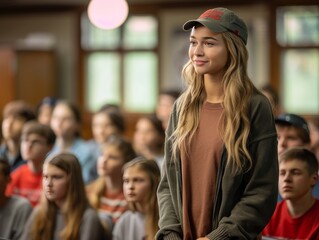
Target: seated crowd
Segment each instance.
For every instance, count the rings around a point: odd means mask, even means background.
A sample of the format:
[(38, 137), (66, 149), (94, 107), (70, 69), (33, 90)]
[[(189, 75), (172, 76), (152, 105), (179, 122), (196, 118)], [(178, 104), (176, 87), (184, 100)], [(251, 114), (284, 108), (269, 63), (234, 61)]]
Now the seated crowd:
[[(36, 108), (36, 112), (28, 103), (19, 100), (8, 103), (2, 111), (2, 143), (0, 147), (0, 239), (79, 239), (150, 240), (154, 238), (158, 229), (158, 220), (159, 216), (156, 193), (160, 178), (161, 167), (164, 159), (164, 151), (165, 131), (170, 111), (164, 108), (165, 103), (170, 110), (178, 94), (163, 101), (163, 106), (157, 108), (153, 115), (146, 115), (137, 120), (135, 131), (131, 139), (125, 136), (126, 120), (119, 106), (106, 104), (94, 113), (91, 120), (93, 138), (88, 140), (81, 137), (81, 113), (76, 105), (67, 101), (46, 97)], [(263, 239), (319, 239), (319, 195), (318, 172), (318, 148), (319, 143), (318, 126), (298, 115), (286, 113), (275, 115), (275, 120), (278, 138), (279, 180), (278, 187), (279, 191), (277, 207), (270, 221), (261, 234)], [(159, 113), (161, 107), (165, 113)]]

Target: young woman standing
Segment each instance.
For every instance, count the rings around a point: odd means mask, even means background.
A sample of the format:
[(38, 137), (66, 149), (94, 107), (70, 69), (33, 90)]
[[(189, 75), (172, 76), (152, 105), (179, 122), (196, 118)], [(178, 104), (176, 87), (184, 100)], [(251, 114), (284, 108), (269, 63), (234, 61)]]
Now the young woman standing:
[(160, 215), (159, 225), (160, 229), (156, 239), (182, 239), (186, 240), (201, 239), (253, 239), (257, 237), (268, 222), (275, 208), (278, 190), (277, 136), (271, 107), (266, 97), (259, 92), (254, 86), (247, 75), (247, 64), (248, 54), (245, 46), (247, 42), (247, 28), (244, 22), (233, 12), (225, 8), (216, 8), (205, 11), (198, 19), (189, 21), (184, 24), (184, 30), (191, 30), (190, 36), (189, 61), (184, 67), (183, 76), (188, 86), (175, 104), (168, 127), (166, 140), (164, 166), (158, 192)]

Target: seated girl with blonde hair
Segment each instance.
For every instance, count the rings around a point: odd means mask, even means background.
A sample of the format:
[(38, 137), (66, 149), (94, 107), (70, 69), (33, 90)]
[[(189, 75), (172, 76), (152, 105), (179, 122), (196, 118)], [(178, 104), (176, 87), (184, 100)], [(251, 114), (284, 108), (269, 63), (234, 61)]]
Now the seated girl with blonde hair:
[(114, 225), (123, 212), (127, 210), (127, 203), (123, 193), (123, 189), (122, 168), (124, 164), (136, 157), (136, 156), (131, 143), (126, 139), (118, 135), (111, 135), (101, 146), (101, 154), (97, 162), (97, 170), (99, 177), (98, 179), (91, 183), (86, 187), (88, 197), (91, 204), (99, 213), (99, 215), (105, 228), (111, 230)]
[(142, 240), (140, 239), (149, 240), (153, 240), (158, 229), (158, 225), (159, 213), (156, 193), (160, 179), (160, 170), (156, 162), (142, 157), (137, 157), (137, 158), (125, 164), (123, 168), (123, 188), (125, 197), (129, 205), (129, 210), (122, 215), (116, 224), (113, 231), (113, 240)]

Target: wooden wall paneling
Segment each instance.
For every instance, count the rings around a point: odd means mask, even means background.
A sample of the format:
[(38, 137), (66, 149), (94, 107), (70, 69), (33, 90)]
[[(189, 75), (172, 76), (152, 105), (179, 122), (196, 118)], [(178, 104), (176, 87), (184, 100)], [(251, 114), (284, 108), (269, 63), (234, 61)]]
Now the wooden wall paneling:
[(2, 111), (4, 106), (10, 101), (11, 101), (16, 98), (15, 91), (15, 64), (14, 66), (15, 60), (15, 52), (11, 48), (1, 47), (0, 50), (0, 84), (1, 82), (0, 89), (0, 114), (2, 118)]
[(58, 87), (57, 85), (58, 83), (56, 78), (57, 74), (56, 63), (56, 57), (54, 51), (32, 50), (17, 50), (17, 67), (18, 69), (16, 82), (17, 80), (17, 98), (22, 99), (26, 101), (35, 106), (41, 101), (41, 99), (47, 96), (56, 96)]

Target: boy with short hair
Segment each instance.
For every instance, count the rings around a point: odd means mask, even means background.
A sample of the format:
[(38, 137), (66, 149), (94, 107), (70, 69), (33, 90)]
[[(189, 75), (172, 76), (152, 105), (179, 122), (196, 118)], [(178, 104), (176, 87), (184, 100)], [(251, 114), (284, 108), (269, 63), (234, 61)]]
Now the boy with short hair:
[(28, 200), (24, 198), (17, 196), (11, 196), (9, 197), (5, 195), (6, 186), (10, 181), (10, 166), (7, 160), (0, 158), (0, 219), (0, 239), (10, 239), (15, 240), (20, 239), (25, 225), (32, 211), (32, 207)]
[(29, 200), (33, 207), (37, 204), (40, 199), (41, 194), (42, 190), (42, 170), (43, 164), (47, 155), (51, 150), (54, 144), (55, 140), (55, 135), (53, 131), (49, 126), (41, 124), (35, 121), (32, 121), (25, 124), (22, 131), (21, 142), (21, 152), (23, 159), (28, 163), (21, 166), (11, 173), (12, 182), (8, 185), (6, 193), (7, 195), (11, 195), (11, 194), (23, 196)]
[(303, 146), (308, 147), (310, 143), (310, 133), (308, 125), (305, 119), (299, 115), (286, 113), (276, 117), (275, 120), (276, 127), (278, 138), (278, 153), (279, 155), (286, 150), (292, 147)]
[[(294, 114), (285, 113), (276, 117), (275, 120), (276, 127), (278, 138), (278, 155), (284, 152), (284, 151), (293, 147), (310, 147), (310, 132), (309, 127), (306, 120), (302, 117), (298, 115)], [(313, 189), (313, 193), (316, 198), (319, 198), (319, 183), (318, 181)], [(280, 194), (278, 194), (278, 201), (282, 200)]]
[(316, 183), (318, 178), (318, 162), (314, 154), (306, 148), (302, 147), (295, 147), (288, 150), (281, 154), (279, 159), (279, 191), (284, 200), (282, 202), (278, 203), (275, 211), (270, 221), (263, 231), (263, 236), (268, 237), (284, 239), (319, 239), (319, 200), (315, 198), (312, 193), (312, 189)]
[(25, 163), (22, 158), (20, 152), (20, 143), (21, 131), (25, 123), (36, 118), (34, 110), (30, 104), (24, 101), (20, 100), (16, 100), (8, 103), (5, 106), (2, 113), (3, 120), (1, 124), (2, 132), (3, 142), (0, 147), (0, 157), (6, 159), (9, 163), (11, 167), (11, 172), (21, 165)]

